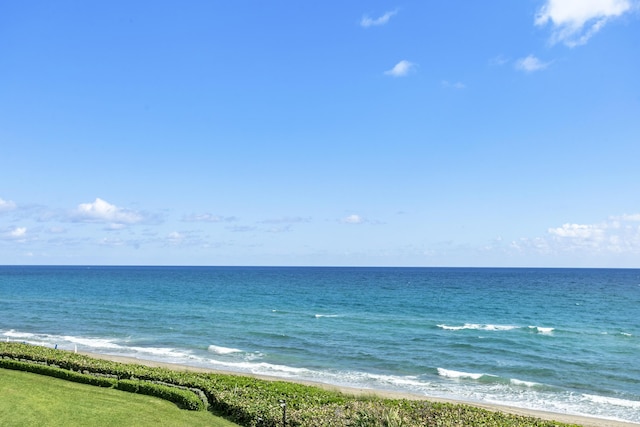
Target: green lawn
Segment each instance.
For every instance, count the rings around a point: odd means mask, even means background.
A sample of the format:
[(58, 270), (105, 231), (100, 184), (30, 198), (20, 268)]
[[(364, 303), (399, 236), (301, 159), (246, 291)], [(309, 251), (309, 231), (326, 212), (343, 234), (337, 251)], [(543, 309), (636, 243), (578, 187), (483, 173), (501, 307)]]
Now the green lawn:
[(4, 369), (0, 369), (0, 423), (3, 427), (16, 426), (173, 426), (206, 426), (229, 427), (238, 425), (217, 417), (206, 411), (193, 411), (181, 410), (174, 403), (152, 397), (70, 382), (50, 377), (29, 373)]

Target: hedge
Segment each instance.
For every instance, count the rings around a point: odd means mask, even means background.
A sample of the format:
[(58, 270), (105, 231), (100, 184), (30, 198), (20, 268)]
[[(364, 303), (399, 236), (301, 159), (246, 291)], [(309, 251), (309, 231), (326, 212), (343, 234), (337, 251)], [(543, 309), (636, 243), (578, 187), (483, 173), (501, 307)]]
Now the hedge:
[(241, 375), (198, 373), (114, 362), (93, 358), (67, 351), (16, 343), (0, 342), (0, 367), (17, 368), (78, 381), (116, 388), (132, 392), (148, 394), (166, 399), (188, 409), (201, 410), (207, 405), (190, 390), (201, 391), (205, 396), (210, 409), (241, 425), (253, 427), (271, 427), (282, 426), (283, 412), (279, 402), (286, 401), (287, 426), (324, 426), (385, 427), (397, 426), (410, 427), (447, 426), (546, 427), (568, 427), (569, 425), (556, 422), (486, 410), (463, 404), (438, 403), (424, 400), (388, 399), (373, 397), (358, 397), (324, 389), (285, 381), (269, 381)]

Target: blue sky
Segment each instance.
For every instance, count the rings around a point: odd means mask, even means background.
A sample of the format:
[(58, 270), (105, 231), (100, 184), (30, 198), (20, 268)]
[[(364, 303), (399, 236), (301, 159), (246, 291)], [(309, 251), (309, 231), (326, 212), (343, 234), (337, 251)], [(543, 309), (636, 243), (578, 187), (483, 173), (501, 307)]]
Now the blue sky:
[(3, 2), (0, 9), (0, 264), (326, 265), (443, 266), (640, 267), (640, 6), (636, 0), (437, 0), (324, 2), (274, 1), (105, 2), (51, 1)]

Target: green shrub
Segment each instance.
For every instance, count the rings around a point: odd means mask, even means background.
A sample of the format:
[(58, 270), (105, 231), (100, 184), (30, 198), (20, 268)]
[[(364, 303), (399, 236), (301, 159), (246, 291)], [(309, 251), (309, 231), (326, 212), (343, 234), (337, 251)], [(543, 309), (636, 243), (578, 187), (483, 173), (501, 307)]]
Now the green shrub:
[(174, 403), (183, 409), (194, 410), (201, 410), (205, 409), (204, 403), (196, 394), (189, 390), (141, 381), (135, 380), (119, 380), (116, 385), (116, 389), (134, 393), (142, 394), (160, 398)]
[(0, 359), (0, 367), (11, 369), (18, 370), (49, 376), (74, 382), (109, 388), (114, 386), (117, 383), (115, 379), (103, 377), (98, 377), (51, 366), (18, 361), (7, 359)]
[[(282, 426), (282, 409), (278, 403), (281, 398), (287, 402), (287, 427), (320, 425), (328, 427), (343, 426), (378, 427), (476, 426), (517, 427), (568, 427), (567, 424), (485, 410), (468, 405), (431, 402), (426, 400), (386, 399), (371, 397), (361, 398), (315, 387), (282, 381), (268, 381), (245, 376), (225, 374), (205, 374), (113, 362), (89, 357), (66, 351), (15, 343), (0, 343), (0, 367), (26, 370), (76, 381), (87, 381), (91, 384), (113, 387), (130, 392), (147, 394), (165, 399), (187, 409), (200, 410), (206, 406), (196, 394), (184, 388), (203, 390), (211, 409), (244, 426), (269, 427)], [(92, 376), (81, 372), (113, 376), (114, 378)]]

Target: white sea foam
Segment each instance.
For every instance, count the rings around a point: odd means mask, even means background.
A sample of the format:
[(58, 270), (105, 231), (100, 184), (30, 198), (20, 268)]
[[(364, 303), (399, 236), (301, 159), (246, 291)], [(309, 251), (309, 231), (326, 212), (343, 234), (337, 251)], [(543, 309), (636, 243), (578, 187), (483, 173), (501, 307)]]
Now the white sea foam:
[(210, 345), (208, 348), (208, 351), (218, 354), (223, 355), (242, 352), (242, 350), (234, 348), (231, 348), (214, 345)]
[(510, 383), (513, 385), (519, 386), (530, 387), (535, 387), (542, 386), (542, 384), (536, 382), (526, 381), (515, 379), (510, 379)]
[(473, 330), (496, 331), (506, 331), (516, 329), (518, 329), (518, 326), (508, 325), (481, 324), (476, 324), (466, 323), (461, 326), (452, 326), (444, 324), (438, 324), (437, 326), (442, 329), (447, 330)]
[(31, 333), (22, 332), (18, 332), (12, 329), (11, 330), (4, 332), (3, 335), (10, 338), (19, 339), (24, 339), (31, 338), (35, 336), (35, 334)]
[(415, 376), (398, 376), (390, 375), (368, 374), (363, 374), (362, 378), (379, 386), (382, 385), (388, 385), (392, 388), (397, 389), (407, 389), (411, 390), (415, 389), (420, 390), (429, 384), (421, 380)]
[(98, 338), (89, 338), (70, 336), (62, 336), (60, 341), (64, 341), (83, 346), (88, 347), (92, 349), (122, 349), (122, 347), (114, 342), (115, 340), (110, 339)]
[(481, 378), (485, 374), (477, 373), (471, 373), (452, 370), (448, 370), (443, 368), (437, 368), (438, 374), (443, 377), (449, 378), (458, 379), (464, 378), (477, 380)]
[(335, 318), (340, 316), (336, 314), (315, 314), (314, 318)]
[(129, 347), (127, 348), (134, 351), (137, 353), (147, 354), (159, 357), (173, 358), (174, 359), (189, 358), (190, 354), (186, 352), (171, 348), (155, 347), (141, 347), (135, 346), (133, 347)]
[(635, 409), (640, 409), (640, 401), (633, 401), (624, 399), (609, 397), (586, 394), (581, 395), (587, 400), (593, 402), (601, 404), (612, 405), (618, 406)]
[(254, 374), (272, 376), (291, 378), (306, 378), (311, 376), (312, 371), (305, 368), (298, 368), (284, 365), (280, 365), (263, 362), (257, 363), (248, 361), (238, 362), (220, 361), (222, 360), (209, 359), (207, 364), (212, 365), (236, 372), (246, 372)]
[(550, 327), (530, 326), (528, 328), (533, 331), (542, 334), (552, 334), (555, 329), (556, 328)]

